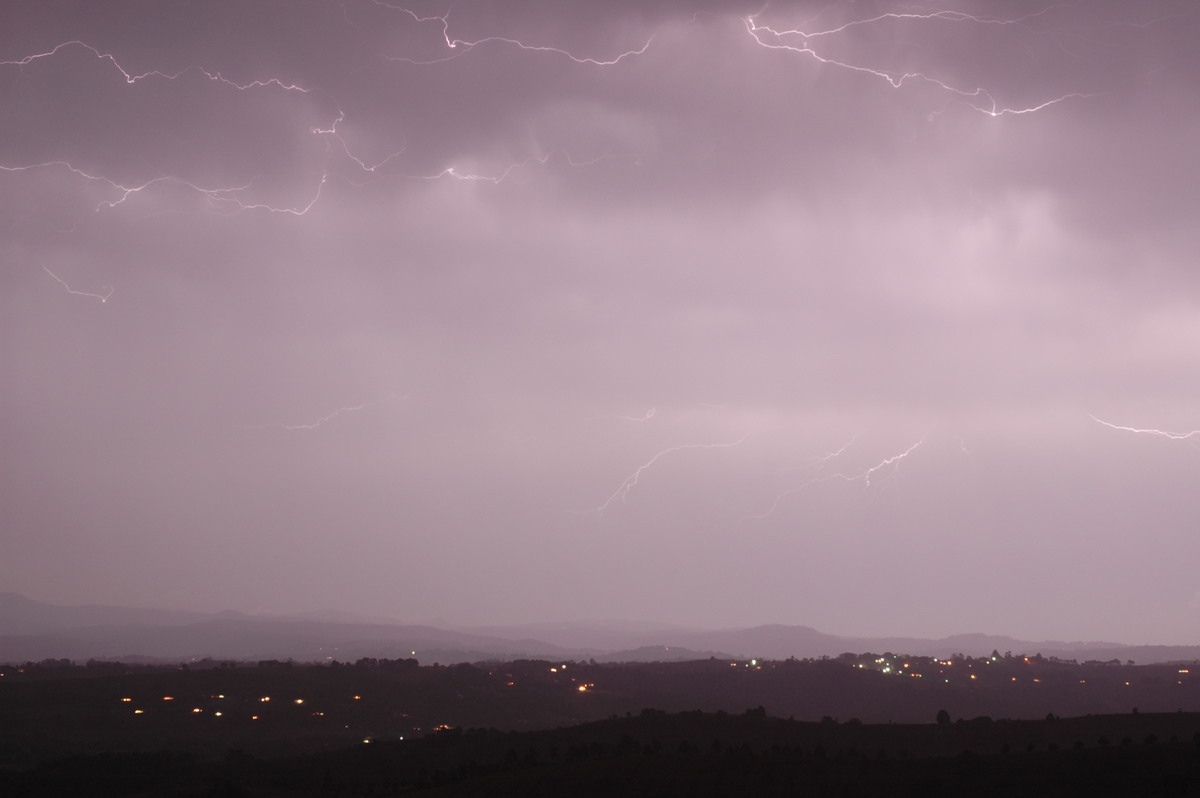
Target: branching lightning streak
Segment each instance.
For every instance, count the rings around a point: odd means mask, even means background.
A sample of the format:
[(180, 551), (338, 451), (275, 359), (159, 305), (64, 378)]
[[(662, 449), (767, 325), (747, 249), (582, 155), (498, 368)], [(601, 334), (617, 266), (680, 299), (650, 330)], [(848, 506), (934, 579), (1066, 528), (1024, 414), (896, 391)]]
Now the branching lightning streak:
[(246, 426), (246, 429), (280, 428), (288, 431), (312, 430), (344, 414), (354, 413), (395, 401), (407, 401), (409, 394), (400, 395), (393, 392), (382, 399), (366, 402), (359, 405), (340, 407), (312, 422), (297, 424), (288, 424), (281, 422)]
[(68, 283), (49, 269), (43, 265), (43, 270), (64, 287), (69, 294), (96, 298), (102, 303), (106, 303), (113, 294), (115, 290), (110, 286), (106, 286), (107, 290), (104, 294), (100, 294), (89, 292), (73, 290)]
[[(123, 203), (131, 196), (157, 184), (168, 183), (187, 187), (204, 196), (211, 202), (233, 206), (235, 212), (257, 210), (300, 216), (306, 215), (318, 201), (329, 176), (327, 172), (323, 172), (313, 196), (307, 203), (293, 207), (278, 207), (265, 203), (247, 203), (237, 197), (237, 193), (249, 189), (249, 184), (232, 188), (204, 188), (192, 182), (174, 175), (161, 175), (137, 185), (128, 186), (111, 179), (90, 174), (64, 161), (50, 161), (19, 167), (0, 166), (2, 171), (23, 171), (27, 169), (59, 165), (88, 180), (104, 182), (122, 194), (118, 199), (99, 203), (97, 210), (114, 207)], [(263, 88), (276, 88), (284, 91), (311, 94), (320, 91), (276, 78), (270, 78), (242, 83), (226, 78), (222, 73), (210, 71), (197, 65), (192, 65), (173, 73), (160, 70), (153, 70), (136, 74), (127, 69), (111, 54), (80, 40), (70, 40), (44, 52), (32, 54), (19, 59), (0, 62), (0, 66), (24, 67), (38, 60), (53, 57), (69, 46), (83, 48), (100, 60), (109, 62), (128, 84), (132, 85), (150, 77), (174, 81), (189, 73), (196, 73), (211, 81), (220, 83), (241, 91)], [(346, 156), (364, 171), (373, 172), (390, 162), (404, 151), (392, 153), (376, 164), (370, 164), (353, 154), (336, 127), (344, 120), (345, 114), (339, 107), (328, 127), (310, 127), (311, 134), (335, 139)]]
[(465, 54), (477, 46), (493, 42), (497, 42), (514, 46), (524, 51), (552, 53), (564, 56), (577, 64), (587, 64), (599, 66), (612, 66), (629, 57), (644, 54), (654, 39), (650, 36), (641, 47), (623, 52), (608, 60), (577, 56), (567, 50), (550, 46), (529, 45), (519, 40), (500, 36), (489, 36), (474, 41), (452, 38), (449, 32), (449, 19), (454, 5), (442, 16), (421, 16), (407, 8), (391, 5), (380, 0), (374, 0), (377, 5), (405, 13), (417, 23), (426, 23), (435, 22), (440, 24), (446, 47), (457, 52), (443, 58), (424, 61), (398, 56), (385, 56), (386, 60), (404, 62), (416, 65), (430, 65), (451, 60)]
[(1200, 439), (1200, 430), (1195, 430), (1184, 433), (1155, 429), (1145, 429), (1126, 426), (1120, 426), (1103, 420), (1089, 413), (1088, 416), (1098, 423), (1114, 430), (1161, 437), (1173, 440), (1190, 440), (1194, 438)]
[(186, 187), (201, 195), (214, 204), (232, 204), (236, 211), (253, 210), (257, 209), (300, 216), (305, 215), (316, 203), (328, 176), (324, 173), (313, 198), (304, 206), (299, 208), (279, 208), (261, 203), (248, 204), (237, 198), (236, 193), (249, 189), (249, 185), (227, 188), (204, 188), (184, 179), (171, 175), (161, 175), (134, 186), (126, 186), (111, 179), (91, 174), (65, 161), (58, 160), (20, 166), (0, 166), (0, 171), (19, 172), (56, 167), (62, 167), (74, 174), (87, 180), (105, 184), (121, 194), (118, 199), (101, 201), (95, 208), (97, 212), (105, 208), (114, 208), (126, 202), (132, 195), (137, 194), (157, 184), (166, 183)]
[(353, 161), (364, 171), (373, 173), (385, 166), (390, 162), (404, 153), (405, 148), (391, 153), (381, 160), (373, 164), (369, 164), (353, 154), (337, 129), (338, 125), (345, 120), (345, 113), (339, 108), (337, 115), (327, 128), (313, 127), (310, 132), (315, 135), (330, 137), (335, 139), (346, 156)]
[(593, 513), (601, 515), (615, 502), (619, 500), (623, 503), (632, 489), (638, 484), (642, 474), (664, 456), (677, 451), (697, 449), (731, 448), (739, 445), (745, 441), (745, 436), (735, 441), (727, 443), (703, 444), (684, 444), (671, 447), (661, 450), (640, 466), (624, 480), (618, 488), (611, 494), (607, 500), (597, 507), (580, 513)]
[[(922, 438), (902, 452), (882, 460), (876, 464), (856, 474), (835, 473), (822, 476), (814, 476), (803, 483), (778, 495), (770, 507), (764, 511), (750, 516), (757, 521), (773, 514), (784, 499), (801, 492), (813, 485), (833, 480), (841, 480), (847, 482), (862, 481), (865, 487), (870, 487), (872, 476), (882, 469), (899, 463), (910, 455), (926, 441)], [(818, 475), (828, 462), (845, 452), (859, 437), (860, 432), (849, 442), (837, 450), (815, 459)]]
[[(963, 12), (945, 10), (926, 13), (886, 13), (860, 20), (855, 20), (833, 28), (809, 32), (797, 29), (778, 29), (757, 23), (756, 14), (744, 18), (745, 29), (758, 45), (768, 49), (786, 50), (809, 56), (820, 63), (873, 76), (886, 81), (893, 88), (899, 88), (910, 80), (920, 81), (937, 87), (951, 94), (974, 110), (992, 117), (1029, 114), (1070, 99), (1094, 97), (1098, 94), (1072, 92), (1023, 108), (1001, 107), (996, 99), (983, 87), (968, 89), (955, 86), (941, 79), (919, 72), (897, 73), (822, 56), (809, 45), (812, 40), (841, 33), (853, 27), (868, 25), (887, 20), (937, 20), (959, 23), (967, 22), (985, 25), (1023, 25), (1024, 21), (1045, 13), (1048, 9), (1017, 19), (972, 16)], [(799, 43), (787, 43), (790, 37), (800, 38)]]
[(196, 72), (211, 81), (218, 82), (243, 90), (273, 86), (288, 91), (293, 91), (307, 94), (313, 90), (298, 85), (284, 82), (276, 78), (239, 83), (225, 77), (219, 72), (211, 72), (195, 64), (173, 73), (153, 70), (138, 74), (132, 73), (123, 67), (111, 53), (104, 52), (93, 46), (80, 40), (72, 40), (57, 45), (49, 51), (33, 54), (20, 59), (0, 62), (0, 66), (15, 66), (22, 67), (41, 59), (54, 56), (62, 49), (73, 46), (81, 47), (91, 52), (97, 59), (107, 61), (120, 73), (128, 84), (134, 84), (144, 79), (154, 77), (170, 80), (175, 80), (190, 72)]
[[(77, 168), (66, 161), (51, 161), (44, 163), (13, 167), (0, 166), (0, 170), (13, 171), (59, 165), (88, 180), (104, 182), (120, 194), (119, 198), (99, 203), (97, 210), (114, 207), (125, 202), (130, 196), (160, 183), (169, 183), (190, 188), (215, 204), (231, 207), (235, 212), (257, 210), (302, 216), (308, 213), (318, 201), (329, 177), (327, 170), (323, 173), (311, 199), (293, 207), (278, 207), (270, 204), (246, 202), (237, 193), (247, 190), (249, 185), (232, 188), (205, 188), (175, 175), (162, 175), (135, 185), (126, 185), (115, 180), (94, 175)], [(175, 80), (192, 73), (241, 91), (262, 88), (272, 88), (305, 94), (323, 91), (272, 77), (244, 82), (236, 81), (198, 65), (191, 65), (177, 71), (151, 70), (138, 73), (126, 68), (114, 54), (77, 39), (60, 43), (48, 50), (1, 62), (0, 66), (24, 67), (72, 48), (85, 50), (98, 60), (105, 61), (130, 85), (152, 78)], [(610, 66), (629, 56), (645, 53), (653, 37), (639, 48), (625, 52), (607, 60), (577, 56), (563, 48), (529, 45), (519, 40), (497, 36), (471, 41), (451, 37), (449, 30), (450, 10), (440, 16), (422, 16), (408, 9), (373, 0), (378, 5), (402, 12), (418, 23), (438, 23), (447, 48), (457, 51), (453, 57), (466, 53), (476, 46), (490, 42), (506, 43), (527, 51), (557, 53), (581, 64)], [(336, 142), (336, 147), (364, 172), (375, 173), (402, 155), (406, 148), (392, 152), (377, 162), (371, 163), (353, 153), (337, 127), (347, 118), (339, 106), (329, 124), (310, 127), (310, 133)], [(462, 172), (451, 166), (434, 175), (415, 175), (416, 179), (429, 180), (448, 177), (463, 181), (500, 183), (507, 179), (512, 171), (535, 161), (545, 164), (554, 152), (512, 164), (497, 176)], [(586, 166), (608, 158), (636, 158), (629, 155), (609, 155), (578, 163), (567, 154), (567, 162), (573, 166)], [(392, 60), (412, 61), (412, 59), (388, 58)]]

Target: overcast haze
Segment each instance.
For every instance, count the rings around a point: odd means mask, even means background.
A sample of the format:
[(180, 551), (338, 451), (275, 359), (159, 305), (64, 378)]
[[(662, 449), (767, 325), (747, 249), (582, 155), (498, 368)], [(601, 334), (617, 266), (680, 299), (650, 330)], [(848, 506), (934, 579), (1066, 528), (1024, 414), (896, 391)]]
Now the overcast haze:
[(582, 2), (248, 2), (10, 2), (0, 26), (0, 586), (43, 601), (262, 612), (336, 609), (459, 626), (619, 617), (706, 627), (803, 623), (834, 634), (941, 636), (970, 630), (1028, 638), (1200, 643), (1197, 512), (1200, 430), (1200, 99), (1200, 14), (1188, 0), (896, 4), (865, 2)]

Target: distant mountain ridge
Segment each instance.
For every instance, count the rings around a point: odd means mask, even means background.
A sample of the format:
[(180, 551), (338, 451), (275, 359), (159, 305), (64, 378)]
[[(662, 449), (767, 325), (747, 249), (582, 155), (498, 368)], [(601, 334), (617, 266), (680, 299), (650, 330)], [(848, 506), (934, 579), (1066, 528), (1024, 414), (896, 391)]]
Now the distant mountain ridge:
[(231, 611), (204, 613), (91, 605), (63, 606), (39, 602), (14, 593), (0, 593), (0, 662), (19, 662), (66, 658), (81, 662), (89, 659), (236, 660), (292, 659), (303, 662), (352, 661), (365, 657), (397, 659), (415, 658), (424, 664), (523, 659), (634, 661), (722, 658), (800, 659), (868, 652), (947, 657), (956, 654), (985, 656), (995, 651), (1086, 661), (1133, 660), (1139, 663), (1200, 660), (1200, 646), (1136, 646), (1098, 642), (1029, 641), (984, 634), (959, 634), (937, 640), (904, 637), (874, 638), (834, 636), (806, 626), (766, 625), (743, 629), (701, 630), (637, 622), (614, 621), (471, 628), (456, 630), (376, 619), (362, 620), (348, 613), (321, 613), (315, 616), (256, 616)]
[(183, 611), (144, 609), (95, 605), (62, 606), (36, 601), (15, 593), (5, 592), (0, 594), (0, 636), (40, 634), (78, 628), (112, 624), (145, 624), (172, 625), (188, 623), (215, 617), (215, 613), (200, 613)]

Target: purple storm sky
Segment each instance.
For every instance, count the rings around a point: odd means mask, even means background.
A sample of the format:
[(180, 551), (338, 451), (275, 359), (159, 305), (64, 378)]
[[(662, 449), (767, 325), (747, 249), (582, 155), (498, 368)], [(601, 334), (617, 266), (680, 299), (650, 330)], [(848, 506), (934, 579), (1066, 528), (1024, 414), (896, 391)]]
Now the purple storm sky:
[(1190, 0), (898, 4), (881, 2), (385, 1), (104, 2), (7, 3), (0, 35), (0, 588), (46, 601), (274, 612), (335, 608), (451, 625), (626, 617), (707, 627), (804, 623), (832, 633), (940, 636), (970, 630), (1037, 638), (1200, 643), (1200, 431), (1200, 119), (1200, 9)]

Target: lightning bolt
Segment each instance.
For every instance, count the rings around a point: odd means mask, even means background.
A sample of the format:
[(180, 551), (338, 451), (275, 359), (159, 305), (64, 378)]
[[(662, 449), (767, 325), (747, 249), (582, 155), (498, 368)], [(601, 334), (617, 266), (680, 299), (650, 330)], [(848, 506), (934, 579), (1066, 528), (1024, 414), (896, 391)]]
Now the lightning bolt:
[(43, 265), (43, 270), (66, 289), (69, 294), (90, 297), (98, 299), (102, 303), (106, 303), (113, 294), (115, 290), (110, 286), (106, 287), (107, 291), (103, 294), (75, 290), (71, 288), (69, 284), (49, 269)]
[(114, 56), (80, 40), (71, 40), (57, 45), (49, 51), (29, 55), (17, 60), (0, 61), (0, 66), (11, 66), (24, 67), (38, 60), (53, 57), (66, 48), (75, 47), (87, 50), (99, 60), (106, 61), (121, 74), (125, 82), (132, 85), (148, 78), (156, 78), (175, 80), (188, 73), (196, 73), (211, 81), (221, 83), (240, 90), (247, 90), (257, 88), (274, 87), (289, 91), (307, 94), (313, 90), (275, 78), (240, 83), (225, 77), (219, 72), (212, 72), (196, 65), (192, 65), (173, 73), (153, 70), (138, 74), (132, 73), (121, 65)]
[[(750, 516), (753, 520), (760, 520), (773, 514), (785, 498), (802, 492), (813, 485), (835, 480), (850, 482), (861, 481), (865, 487), (870, 488), (872, 477), (882, 469), (895, 465), (891, 475), (899, 468), (899, 464), (926, 442), (924, 437), (903, 451), (882, 460), (867, 469), (853, 474), (836, 473), (819, 476), (815, 475), (800, 485), (779, 494), (767, 510)], [(813, 459), (817, 469), (815, 474), (820, 474), (827, 463), (844, 453), (858, 439), (860, 432), (849, 442), (837, 450)]]
[(661, 458), (671, 453), (684, 450), (729, 448), (737, 446), (745, 441), (745, 435), (736, 441), (725, 443), (703, 444), (684, 444), (671, 447), (661, 450), (631, 473), (611, 495), (607, 500), (597, 507), (586, 511), (576, 511), (580, 514), (594, 513), (601, 515), (615, 502), (619, 501), (623, 503), (633, 488), (637, 486), (643, 473), (650, 468)]
[(840, 456), (855, 443), (862, 433), (858, 432), (850, 440), (838, 449), (810, 459), (808, 466), (813, 469), (814, 476), (799, 486), (787, 490), (777, 496), (771, 506), (766, 511), (750, 516), (755, 519), (765, 518), (773, 513), (784, 499), (803, 490), (809, 485), (819, 480), (815, 475), (820, 473), (828, 462)]
[(310, 423), (290, 424), (279, 422), (247, 426), (243, 429), (254, 429), (279, 428), (290, 431), (302, 431), (315, 429), (328, 422), (345, 414), (355, 413), (371, 408), (398, 401), (403, 402), (409, 398), (409, 394), (400, 395), (394, 392), (381, 399), (367, 402), (357, 405), (340, 407)]
[[(327, 171), (323, 172), (311, 199), (293, 207), (243, 201), (237, 194), (249, 190), (250, 184), (229, 188), (205, 188), (175, 175), (161, 175), (135, 185), (126, 185), (115, 180), (91, 174), (64, 161), (50, 161), (22, 166), (0, 166), (0, 170), (13, 172), (60, 165), (83, 179), (104, 182), (120, 194), (119, 198), (100, 203), (96, 209), (117, 207), (134, 195), (156, 185), (166, 183), (186, 187), (202, 195), (213, 204), (232, 209), (236, 212), (256, 210), (299, 216), (306, 215), (318, 201), (329, 176)], [(175, 72), (157, 70), (135, 73), (122, 66), (115, 56), (81, 40), (72, 40), (57, 45), (49, 50), (14, 60), (0, 61), (0, 66), (14, 66), (22, 68), (38, 60), (50, 58), (69, 48), (80, 48), (89, 52), (97, 59), (109, 63), (130, 86), (151, 78), (173, 81), (192, 73), (241, 91), (270, 88), (303, 94), (326, 93), (276, 78), (258, 79), (247, 82), (239, 82), (197, 65), (192, 65)], [(343, 153), (364, 171), (373, 172), (393, 160), (400, 152), (392, 153), (376, 164), (370, 164), (353, 154), (336, 127), (346, 116), (339, 106), (332, 120), (326, 127), (310, 127), (310, 133), (325, 137), (329, 150), (328, 139), (335, 139)]]
[(856, 27), (896, 20), (941, 21), (959, 24), (966, 23), (1003, 26), (1024, 25), (1025, 21), (1047, 13), (1054, 5), (1043, 10), (1017, 19), (1005, 19), (993, 17), (979, 17), (956, 11), (943, 10), (926, 13), (885, 13), (845, 23), (836, 27), (811, 32), (798, 29), (779, 29), (758, 23), (758, 14), (747, 16), (743, 20), (747, 33), (760, 46), (768, 49), (789, 51), (810, 57), (820, 63), (884, 80), (893, 88), (899, 88), (909, 81), (921, 82), (937, 87), (974, 110), (991, 117), (1034, 113), (1070, 99), (1101, 96), (1095, 93), (1071, 92), (1025, 107), (1002, 107), (989, 91), (982, 87), (963, 88), (922, 72), (894, 72), (845, 61), (821, 55), (813, 46), (813, 42), (822, 38), (835, 36)]
[(1089, 413), (1089, 417), (1094, 421), (1104, 426), (1114, 430), (1146, 435), (1157, 436), (1172, 440), (1190, 440), (1194, 438), (1200, 439), (1200, 430), (1195, 430), (1184, 433), (1155, 429), (1144, 429), (1117, 425), (1103, 420)]
[(373, 164), (369, 164), (351, 152), (350, 148), (337, 129), (338, 125), (345, 120), (345, 113), (339, 108), (336, 116), (328, 128), (314, 127), (309, 131), (313, 134), (335, 139), (343, 153), (363, 171), (373, 173), (382, 168), (405, 152), (406, 147), (391, 153), (381, 160)]
[(442, 58), (422, 61), (406, 57), (396, 56), (384, 56), (387, 60), (404, 62), (416, 65), (428, 65), (442, 63), (464, 55), (475, 47), (494, 42), (510, 45), (528, 52), (551, 53), (565, 57), (578, 64), (601, 66), (612, 66), (627, 58), (645, 53), (653, 41), (653, 36), (649, 37), (641, 47), (622, 52), (610, 59), (605, 60), (588, 57), (579, 57), (567, 50), (550, 46), (530, 45), (516, 39), (498, 36), (490, 36), (471, 41), (454, 38), (449, 33), (450, 17), (453, 7), (441, 16), (421, 16), (407, 8), (392, 5), (380, 0), (374, 0), (376, 5), (404, 13), (417, 23), (436, 23), (440, 25), (446, 48), (457, 52)]
[(114, 208), (123, 204), (131, 197), (159, 184), (171, 184), (185, 187), (203, 196), (215, 206), (233, 206), (234, 211), (263, 210), (278, 213), (304, 216), (315, 205), (328, 178), (328, 174), (324, 172), (312, 199), (306, 204), (297, 208), (277, 207), (262, 203), (245, 203), (236, 195), (249, 189), (249, 184), (230, 188), (205, 188), (185, 179), (172, 175), (161, 175), (136, 185), (125, 185), (111, 179), (89, 173), (65, 161), (48, 161), (39, 163), (19, 166), (0, 166), (0, 171), (19, 172), (60, 167), (86, 180), (106, 184), (120, 195), (117, 199), (101, 201), (95, 208), (97, 212), (107, 208)]
[[(136, 74), (122, 66), (115, 56), (81, 40), (72, 40), (57, 45), (48, 51), (32, 54), (16, 60), (0, 61), (0, 66), (12, 66), (23, 67), (38, 60), (53, 57), (66, 48), (76, 47), (86, 50), (99, 60), (108, 62), (122, 77), (126, 83), (132, 85), (149, 78), (156, 78), (174, 81), (190, 73), (195, 73), (210, 81), (217, 82), (241, 91), (263, 88), (276, 88), (284, 91), (329, 96), (322, 90), (303, 86), (276, 78), (258, 79), (247, 82), (240, 82), (227, 78), (220, 72), (214, 72), (197, 65), (191, 65), (175, 72), (152, 70)], [(402, 154), (404, 149), (391, 153), (379, 162), (371, 164), (354, 154), (336, 128), (345, 118), (345, 112), (338, 106), (335, 116), (327, 127), (314, 127), (310, 129), (311, 133), (336, 140), (343, 153), (364, 171), (374, 172)], [(258, 209), (302, 215), (311, 207), (311, 203), (303, 209), (276, 208), (265, 205), (243, 205), (242, 209)], [(171, 180), (186, 184), (177, 178)]]
[(877, 464), (856, 475), (850, 476), (842, 474), (835, 474), (830, 476), (831, 479), (841, 479), (848, 482), (862, 480), (865, 486), (870, 487), (871, 476), (876, 472), (883, 468), (901, 461), (909, 456), (924, 443), (924, 439), (921, 439), (904, 451), (898, 454), (881, 461)]
[[(106, 185), (117, 196), (99, 203), (94, 210), (112, 209), (124, 204), (134, 196), (161, 185), (181, 186), (199, 194), (217, 211), (231, 213), (258, 211), (304, 217), (317, 205), (330, 178), (329, 170), (324, 168), (309, 198), (289, 205), (251, 201), (245, 196), (252, 184), (229, 187), (207, 187), (175, 175), (161, 174), (140, 182), (130, 183), (93, 174), (62, 159), (26, 165), (0, 165), (0, 171), (12, 172), (62, 167), (81, 179)], [(80, 49), (112, 67), (129, 86), (151, 78), (174, 81), (188, 74), (194, 74), (240, 91), (270, 88), (307, 95), (317, 93), (328, 97), (324, 91), (273, 77), (240, 82), (226, 77), (221, 73), (194, 64), (173, 73), (157, 69), (138, 73), (125, 67), (114, 54), (81, 40), (70, 40), (48, 50), (1, 62), (0, 66), (23, 68), (38, 61), (52, 58), (72, 49)], [(590, 166), (607, 159), (638, 159), (632, 155), (604, 155), (588, 160), (577, 160), (568, 153), (558, 150), (511, 164), (500, 173), (491, 175), (462, 171), (452, 165), (433, 175), (412, 175), (412, 179), (431, 180), (446, 178), (467, 182), (503, 183), (523, 167), (535, 163), (546, 165), (556, 154), (562, 154), (571, 167)], [(326, 153), (340, 152), (362, 172), (377, 173), (403, 155), (405, 146), (372, 163), (352, 151), (338, 127), (346, 120), (346, 113), (330, 98), (336, 110), (328, 124), (311, 126), (308, 132), (325, 140)], [(449, 12), (439, 17), (422, 17), (409, 10), (376, 2), (381, 5), (401, 11), (416, 21), (440, 23), (447, 47), (465, 52), (488, 41), (506, 42), (526, 50), (560, 53), (579, 63), (610, 65), (629, 55), (643, 52), (649, 44), (606, 61), (578, 57), (561, 48), (533, 46), (511, 39), (495, 37), (473, 41), (452, 38), (449, 33)]]

